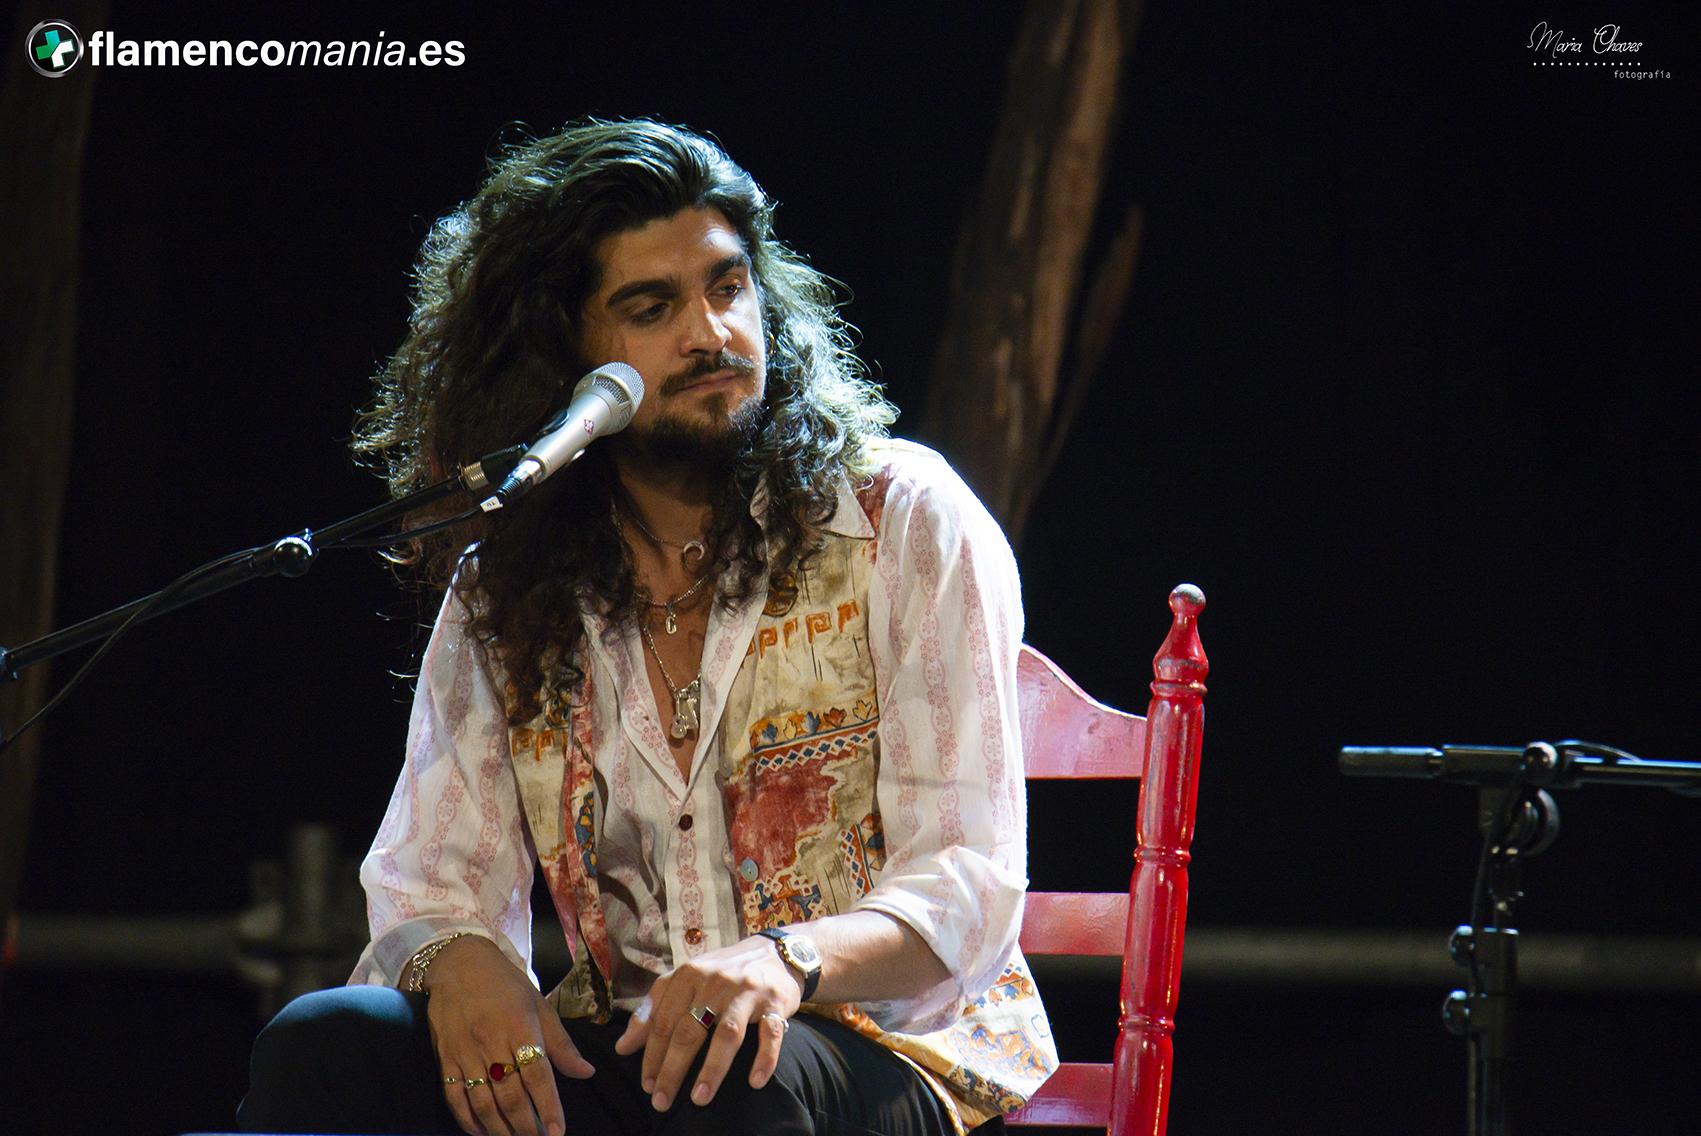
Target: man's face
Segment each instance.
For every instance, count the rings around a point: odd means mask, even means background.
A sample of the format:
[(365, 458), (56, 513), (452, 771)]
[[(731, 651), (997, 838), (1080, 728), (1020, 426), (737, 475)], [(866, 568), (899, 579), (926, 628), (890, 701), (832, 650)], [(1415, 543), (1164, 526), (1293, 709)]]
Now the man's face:
[(602, 269), (600, 285), (585, 304), (583, 344), (588, 366), (617, 361), (634, 366), (644, 378), (645, 395), (628, 430), (629, 440), (658, 461), (687, 463), (725, 454), (753, 429), (765, 391), (765, 347), (760, 304), (747, 253), (734, 226), (717, 209), (687, 210), (602, 239), (594, 250)]

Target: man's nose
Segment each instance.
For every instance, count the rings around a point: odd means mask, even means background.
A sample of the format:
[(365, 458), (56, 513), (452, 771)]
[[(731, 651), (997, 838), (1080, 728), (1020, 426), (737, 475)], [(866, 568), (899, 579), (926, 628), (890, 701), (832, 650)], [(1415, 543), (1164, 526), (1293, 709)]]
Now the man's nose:
[(730, 341), (730, 333), (726, 327), (724, 317), (705, 297), (689, 307), (685, 320), (682, 353), (691, 354), (703, 352), (714, 353), (724, 349)]

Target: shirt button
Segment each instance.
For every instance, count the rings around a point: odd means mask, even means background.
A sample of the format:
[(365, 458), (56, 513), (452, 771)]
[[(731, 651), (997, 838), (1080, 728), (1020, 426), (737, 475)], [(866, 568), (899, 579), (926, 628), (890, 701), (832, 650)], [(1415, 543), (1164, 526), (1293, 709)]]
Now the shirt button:
[(694, 946), (699, 944), (703, 941), (704, 933), (700, 928), (692, 927), (687, 929), (684, 936), (687, 943)]
[(758, 867), (754, 859), (746, 858), (739, 865), (739, 874), (746, 882), (752, 882), (756, 880), (758, 873)]
[(693, 826), (694, 821), (691, 814), (687, 813), (680, 816), (678, 822), (678, 826), (681, 831), (689, 831)]

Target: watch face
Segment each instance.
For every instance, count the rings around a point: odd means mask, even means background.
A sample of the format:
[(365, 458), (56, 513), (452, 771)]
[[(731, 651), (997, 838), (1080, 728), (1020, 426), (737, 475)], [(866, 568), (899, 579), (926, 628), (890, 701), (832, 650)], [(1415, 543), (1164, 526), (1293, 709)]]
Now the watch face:
[(811, 939), (801, 935), (789, 935), (783, 941), (786, 951), (799, 966), (807, 969), (819, 965), (820, 958), (817, 948)]

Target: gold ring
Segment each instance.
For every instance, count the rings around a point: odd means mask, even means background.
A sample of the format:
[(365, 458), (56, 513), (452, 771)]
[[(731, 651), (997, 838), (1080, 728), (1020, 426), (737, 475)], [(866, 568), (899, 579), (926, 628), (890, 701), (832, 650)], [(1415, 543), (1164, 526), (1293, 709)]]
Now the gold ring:
[(518, 1046), (514, 1052), (515, 1064), (520, 1067), (526, 1066), (544, 1057), (544, 1051), (538, 1046), (530, 1044)]
[(453, 1075), (447, 1075), (443, 1077), (443, 1082), (448, 1085), (456, 1084), (460, 1082), (460, 1077)]
[(478, 1077), (474, 1078), (467, 1078), (464, 1083), (466, 1088), (470, 1089), (488, 1084), (488, 1079), (484, 1077)]

